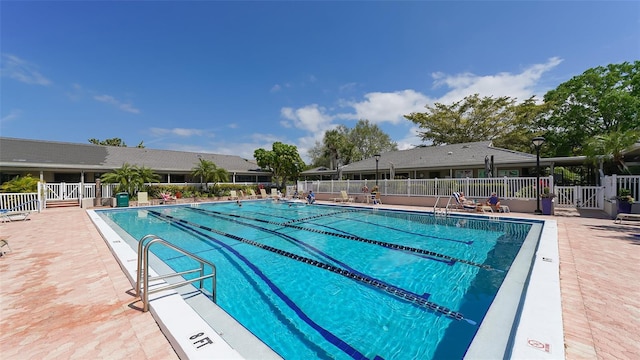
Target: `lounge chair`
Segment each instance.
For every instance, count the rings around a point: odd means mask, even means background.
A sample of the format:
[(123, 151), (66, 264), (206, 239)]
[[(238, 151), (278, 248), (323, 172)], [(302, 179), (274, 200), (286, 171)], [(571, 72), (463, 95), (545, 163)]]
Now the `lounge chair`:
[(640, 221), (640, 214), (619, 213), (618, 213), (614, 221), (614, 223), (617, 223), (622, 224), (622, 220)]
[(276, 188), (272, 188), (271, 190), (271, 194), (270, 197), (274, 199), (279, 199), (280, 197), (279, 193), (278, 195), (278, 190)]
[(269, 198), (268, 194), (267, 194), (265, 189), (261, 188), (260, 190), (261, 198), (264, 199), (265, 199)]
[[(12, 252), (12, 250), (9, 245), (7, 240), (5, 239), (0, 239), (0, 256), (2, 256), (8, 252)], [(9, 251), (7, 251), (2, 248), (6, 247)]]
[(236, 191), (235, 190), (231, 190), (230, 193), (230, 197), (229, 195), (228, 200), (239, 200), (239, 198)]
[(146, 206), (151, 205), (151, 204), (148, 198), (148, 193), (146, 192), (138, 192), (137, 195), (138, 199), (137, 204), (139, 206), (148, 205)]
[(381, 197), (380, 192), (375, 192), (375, 195), (371, 196), (373, 197), (373, 203), (374, 205), (378, 204), (382, 204), (381, 199)]
[[(455, 191), (452, 195), (452, 200), (453, 198), (456, 202), (452, 204), (450, 203), (447, 204), (447, 209), (457, 210), (472, 211), (477, 211), (478, 209), (477, 205), (464, 203), (460, 198), (460, 193), (456, 192)], [(484, 210), (484, 205), (482, 208), (483, 212)], [(450, 200), (451, 202), (451, 197)]]
[(257, 199), (257, 196), (254, 190), (253, 189), (249, 189), (249, 193), (248, 198), (251, 199)]
[(26, 221), (31, 213), (32, 212), (26, 211), (13, 211), (4, 210), (0, 211), (0, 221), (4, 222), (19, 221)]
[(336, 198), (331, 199), (335, 202), (353, 202), (354, 200), (354, 199), (349, 197), (346, 191), (342, 190), (341, 192), (341, 196)]

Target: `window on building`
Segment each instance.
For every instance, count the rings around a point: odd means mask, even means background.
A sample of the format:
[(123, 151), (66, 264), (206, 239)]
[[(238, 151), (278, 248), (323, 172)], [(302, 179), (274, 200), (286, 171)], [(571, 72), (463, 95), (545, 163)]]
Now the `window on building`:
[(455, 177), (458, 178), (472, 178), (473, 176), (473, 170), (469, 169), (464, 169), (462, 170), (456, 170), (455, 173)]
[(520, 171), (516, 169), (507, 169), (503, 170), (498, 170), (498, 177), (519, 177)]

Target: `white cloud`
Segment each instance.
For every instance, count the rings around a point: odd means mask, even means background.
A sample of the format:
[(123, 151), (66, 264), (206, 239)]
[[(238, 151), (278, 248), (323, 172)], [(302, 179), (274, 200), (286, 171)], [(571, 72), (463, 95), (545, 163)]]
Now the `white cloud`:
[(270, 90), (271, 93), (274, 93), (280, 91), (282, 89), (281, 85), (277, 84), (275, 84)]
[(8, 114), (1, 118), (0, 119), (0, 124), (5, 124), (14, 120), (18, 119), (22, 113), (22, 111), (18, 109), (12, 109)]
[(294, 127), (311, 132), (316, 132), (323, 131), (329, 127), (333, 118), (333, 116), (327, 114), (325, 109), (316, 104), (312, 104), (301, 108), (295, 109), (287, 107), (281, 109), (281, 114), (285, 119), (290, 120)]
[(202, 136), (207, 134), (207, 130), (198, 129), (176, 128), (169, 129), (163, 128), (150, 128), (151, 135), (156, 137), (161, 136), (173, 135), (183, 137)]
[(376, 92), (365, 94), (365, 100), (360, 102), (344, 102), (343, 105), (352, 107), (355, 111), (355, 113), (342, 114), (338, 115), (339, 118), (355, 120), (366, 119), (374, 123), (388, 122), (396, 124), (404, 120), (403, 115), (413, 112), (417, 112), (422, 111), (429, 100), (427, 96), (413, 90), (410, 89), (389, 93)]
[(130, 103), (125, 103), (119, 100), (112, 96), (108, 95), (97, 95), (93, 97), (96, 101), (102, 102), (113, 105), (120, 110), (136, 114), (140, 113), (140, 110), (136, 108)]
[(37, 69), (37, 66), (26, 61), (16, 56), (8, 54), (2, 54), (2, 64), (0, 71), (2, 75), (27, 84), (48, 86), (52, 83), (52, 82), (41, 74)]
[(557, 57), (553, 57), (543, 64), (535, 64), (525, 69), (520, 74), (515, 74), (504, 72), (493, 75), (480, 76), (470, 73), (464, 73), (450, 76), (442, 73), (435, 73), (432, 75), (435, 81), (435, 87), (444, 86), (452, 89), (436, 101), (445, 104), (449, 104), (462, 99), (467, 96), (472, 95), (477, 93), (481, 96), (491, 96), (495, 97), (506, 96), (522, 101), (534, 95), (541, 98), (545, 89), (539, 89), (538, 84), (543, 74), (558, 66), (563, 60)]
[(418, 145), (423, 144), (423, 142), (418, 133), (421, 129), (417, 126), (412, 126), (404, 138), (396, 141), (398, 146), (398, 150), (405, 150), (413, 148)]

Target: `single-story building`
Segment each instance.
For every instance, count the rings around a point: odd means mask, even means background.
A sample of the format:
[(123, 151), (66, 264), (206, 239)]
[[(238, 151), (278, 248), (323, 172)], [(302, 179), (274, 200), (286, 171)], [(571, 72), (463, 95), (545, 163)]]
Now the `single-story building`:
[(18, 176), (31, 175), (49, 183), (77, 183), (81, 182), (92, 183), (103, 174), (121, 167), (126, 163), (131, 165), (150, 168), (160, 176), (162, 183), (198, 183), (200, 179), (191, 178), (192, 169), (203, 159), (211, 161), (228, 172), (232, 183), (270, 183), (271, 173), (261, 169), (254, 160), (243, 159), (241, 156), (153, 149), (132, 147), (122, 147), (48, 141), (0, 137), (0, 184)]
[[(535, 171), (537, 159), (535, 152), (531, 154), (494, 147), (490, 141), (475, 142), (437, 146), (418, 147), (411, 149), (386, 152), (377, 157), (372, 157), (343, 166), (338, 169), (317, 168), (305, 171), (301, 174), (309, 180), (325, 180), (338, 178), (355, 180), (376, 179), (376, 169), (379, 179), (423, 179), (505, 177), (519, 177), (535, 175)], [(540, 158), (540, 167), (551, 167), (560, 162), (566, 165), (580, 165), (584, 163), (585, 157), (573, 157), (569, 158)]]

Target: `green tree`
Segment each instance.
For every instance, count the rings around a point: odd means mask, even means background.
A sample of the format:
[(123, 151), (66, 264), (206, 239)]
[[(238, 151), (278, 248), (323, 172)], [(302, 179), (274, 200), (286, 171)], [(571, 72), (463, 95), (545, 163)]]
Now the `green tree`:
[(111, 172), (102, 175), (100, 180), (104, 183), (117, 183), (116, 192), (127, 192), (131, 196), (135, 195), (144, 186), (145, 182), (155, 182), (159, 181), (159, 176), (150, 169), (145, 167), (141, 167), (133, 166), (125, 162), (121, 168), (115, 169)]
[(149, 167), (141, 166), (143, 167), (138, 167), (137, 170), (139, 172), (139, 176), (140, 176), (143, 183), (149, 183), (160, 182), (161, 178), (161, 177), (150, 168)]
[(632, 63), (627, 62), (592, 68), (560, 85), (555, 89), (546, 93), (543, 100), (551, 107), (548, 115), (540, 123), (541, 127), (546, 128), (545, 139), (554, 146), (548, 148), (553, 151), (547, 155), (557, 156), (580, 155), (584, 153), (584, 146), (594, 137), (616, 132), (624, 133), (628, 130), (639, 129), (640, 125), (639, 115), (640, 109), (640, 60)]
[(214, 189), (218, 182), (227, 182), (229, 177), (228, 173), (225, 169), (217, 167), (215, 163), (212, 161), (200, 158), (198, 164), (192, 168), (192, 176), (199, 178), (201, 184), (205, 184), (204, 187), (205, 191), (208, 191), (207, 185), (210, 181), (214, 183)]
[(600, 159), (607, 161), (614, 165), (617, 169), (619, 173), (630, 173), (624, 161), (624, 151), (632, 148), (640, 139), (640, 130), (632, 129), (624, 131), (613, 131), (606, 134), (596, 135), (588, 141), (585, 147), (585, 153), (591, 162), (596, 162)]
[(481, 141), (492, 141), (495, 146), (510, 148), (514, 150), (529, 151), (529, 144), (536, 125), (536, 119), (542, 115), (544, 107), (536, 105), (534, 97), (528, 99), (519, 105), (514, 98), (506, 97), (481, 97), (476, 93), (450, 105), (436, 103), (432, 106), (428, 105), (426, 113), (412, 113), (404, 117), (420, 126), (422, 130), (419, 134), (422, 140), (430, 142), (434, 145), (451, 144)]
[[(88, 140), (88, 142), (97, 145), (111, 146), (122, 147), (127, 147), (126, 143), (121, 139), (119, 138), (111, 138), (103, 140), (101, 140), (94, 138), (92, 138)], [(136, 147), (139, 148), (145, 148), (145, 147), (142, 140)]]
[(337, 169), (340, 165), (340, 163), (345, 164), (349, 163), (354, 150), (354, 144), (350, 143), (349, 138), (349, 130), (345, 125), (340, 125), (335, 129), (326, 131), (323, 138), (324, 151), (323, 152), (324, 157), (329, 160), (329, 167), (332, 169)]
[(0, 187), (0, 192), (5, 193), (30, 193), (37, 192), (37, 185), (40, 179), (33, 178), (31, 174), (27, 174), (26, 176), (17, 176), (11, 180), (4, 183)]
[(351, 156), (350, 162), (344, 163), (346, 164), (372, 157), (373, 155), (385, 152), (397, 150), (397, 143), (392, 140), (389, 135), (382, 131), (377, 124), (371, 124), (367, 119), (361, 119), (349, 133), (349, 141), (355, 148)]
[(272, 181), (276, 183), (276, 187), (282, 189), (290, 181), (296, 180), (304, 169), (305, 165), (299, 154), (296, 146), (286, 144), (279, 142), (272, 143), (272, 150), (267, 150), (260, 148), (254, 151), (254, 157), (261, 168), (271, 171), (272, 175)]
[(322, 166), (332, 169), (337, 169), (340, 165), (344, 165), (370, 157), (377, 153), (395, 150), (397, 150), (397, 144), (375, 124), (371, 124), (368, 120), (359, 120), (354, 128), (350, 129), (343, 125), (340, 125), (336, 128), (325, 132), (322, 142), (316, 142), (315, 146), (309, 150), (309, 155), (312, 160), (313, 167)]

